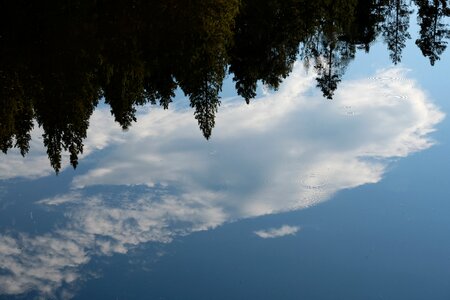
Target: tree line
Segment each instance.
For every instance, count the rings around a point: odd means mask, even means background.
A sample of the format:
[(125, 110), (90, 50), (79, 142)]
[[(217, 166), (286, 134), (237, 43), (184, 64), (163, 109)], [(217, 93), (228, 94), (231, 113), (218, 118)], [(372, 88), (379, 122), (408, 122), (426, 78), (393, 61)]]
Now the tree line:
[[(219, 96), (225, 76), (231, 74), (237, 92), (247, 103), (256, 96), (256, 88), (259, 81), (275, 90), (292, 70), (294, 62), (298, 59), (317, 71), (317, 86), (326, 98), (331, 99), (349, 63), (353, 60), (358, 49), (368, 52), (375, 40), (380, 39), (386, 44), (389, 56), (394, 64), (399, 63), (406, 40), (410, 38), (408, 27), (413, 8), (409, 1), (401, 0), (185, 0), (132, 0), (126, 1), (96, 0), (34, 1), (2, 1), (0, 13), (0, 148), (4, 153), (16, 146), (24, 156), (29, 150), (30, 132), (35, 121), (44, 130), (43, 139), (52, 166), (57, 173), (61, 167), (61, 152), (70, 152), (70, 163), (76, 168), (89, 124), (89, 119), (101, 98), (108, 104), (116, 121), (126, 130), (135, 120), (136, 107), (147, 103), (156, 104), (168, 108), (178, 87), (189, 99), (194, 115), (205, 138), (210, 138), (220, 102)], [(448, 0), (414, 0), (420, 32), (416, 44), (433, 66), (445, 50), (450, 34), (448, 19), (450, 12)]]

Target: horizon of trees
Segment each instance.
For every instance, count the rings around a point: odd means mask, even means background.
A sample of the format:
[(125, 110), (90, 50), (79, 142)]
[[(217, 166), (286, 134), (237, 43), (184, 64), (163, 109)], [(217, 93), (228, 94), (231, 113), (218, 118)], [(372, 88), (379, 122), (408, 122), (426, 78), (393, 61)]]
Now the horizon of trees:
[(410, 17), (417, 8), (417, 21), (420, 28), (419, 37), (415, 42), (432, 66), (436, 63), (446, 48), (450, 33), (448, 18), (450, 14), (449, 0), (414, 0), (415, 8), (403, 0), (264, 0), (201, 0), (179, 1), (135, 0), (126, 2), (103, 0), (47, 1), (43, 3), (23, 0), (3, 2), (0, 13), (0, 148), (5, 153), (15, 146), (24, 156), (29, 150), (30, 132), (35, 121), (44, 131), (43, 138), (51, 165), (57, 173), (61, 167), (61, 152), (70, 152), (70, 163), (75, 168), (78, 163), (78, 155), (82, 152), (90, 117), (99, 101), (103, 97), (116, 121), (126, 130), (135, 120), (136, 107), (148, 103), (169, 107), (176, 89), (180, 88), (188, 97), (201, 131), (206, 139), (210, 138), (220, 103), (220, 93), (225, 75), (231, 74), (238, 94), (248, 103), (256, 96), (257, 83), (261, 82), (274, 90), (289, 75), (296, 60), (300, 59), (317, 71), (317, 86), (326, 98), (331, 99), (349, 64), (355, 57), (357, 49), (369, 52), (372, 44), (379, 38), (386, 44), (390, 59), (395, 64), (401, 62), (402, 52), (410, 35), (408, 31)]

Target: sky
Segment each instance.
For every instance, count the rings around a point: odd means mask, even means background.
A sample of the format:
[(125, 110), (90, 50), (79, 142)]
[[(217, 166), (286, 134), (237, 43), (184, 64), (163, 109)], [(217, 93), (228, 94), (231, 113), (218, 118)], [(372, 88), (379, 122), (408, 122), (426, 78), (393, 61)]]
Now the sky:
[[(324, 99), (317, 90), (313, 72), (297, 62), (292, 73), (276, 92), (267, 90), (248, 106), (240, 99), (232, 97), (224, 99), (217, 115), (216, 125), (210, 142), (203, 138), (190, 109), (176, 108), (165, 110), (153, 107), (143, 107), (137, 114), (138, 121), (125, 133), (114, 122), (107, 107), (101, 107), (94, 112), (78, 170), (72, 171), (67, 163), (60, 175), (68, 182), (62, 188), (45, 190), (17, 209), (36, 224), (42, 223), (42, 216), (56, 214), (60, 220), (43, 228), (22, 230), (6, 225), (0, 236), (0, 265), (4, 272), (0, 273), (0, 293), (11, 295), (35, 291), (42, 295), (70, 298), (74, 295), (71, 287), (83, 280), (82, 268), (95, 257), (124, 254), (144, 243), (169, 243), (180, 237), (240, 220), (307, 208), (332, 198), (337, 192), (379, 182), (393, 162), (429, 148), (437, 143), (429, 136), (446, 116), (404, 67), (377, 68), (370, 76), (342, 81), (332, 101)], [(9, 181), (27, 189), (30, 183), (54, 179), (54, 175), (39, 137), (41, 133), (38, 128), (34, 130), (30, 154), (25, 159), (13, 152), (1, 158), (0, 177), (4, 183), (1, 188), (7, 191)], [(281, 225), (254, 231), (255, 236), (264, 239), (295, 235), (302, 229), (298, 226)], [(14, 208), (6, 207), (4, 215)]]

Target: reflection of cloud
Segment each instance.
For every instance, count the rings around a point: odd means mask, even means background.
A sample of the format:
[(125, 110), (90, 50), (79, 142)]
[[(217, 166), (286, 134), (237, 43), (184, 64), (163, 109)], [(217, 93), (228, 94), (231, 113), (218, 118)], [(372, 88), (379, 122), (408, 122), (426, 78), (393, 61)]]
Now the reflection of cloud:
[[(21, 156), (19, 150), (14, 148), (9, 150), (7, 155), (0, 154), (0, 180), (17, 177), (36, 178), (42, 177), (54, 174), (54, 171), (50, 164), (42, 139), (43, 130), (35, 124), (34, 128), (31, 132), (32, 139), (30, 142), (30, 152), (24, 157)], [(81, 161), (83, 157), (87, 156), (93, 152), (103, 149), (111, 144), (123, 142), (122, 135), (126, 134), (120, 130), (118, 124), (110, 124), (109, 120), (112, 115), (105, 109), (98, 109), (93, 114), (90, 121), (92, 125), (85, 143), (83, 154), (79, 155)], [(69, 154), (63, 151), (62, 158), (62, 166), (61, 171), (69, 167)], [(97, 126), (102, 129), (96, 130)]]
[(59, 195), (55, 197), (45, 199), (38, 201), (39, 204), (43, 204), (53, 206), (69, 203), (73, 202), (77, 202), (81, 200), (82, 194), (78, 192), (73, 192), (63, 195)]
[[(358, 80), (342, 84), (333, 101), (328, 101), (319, 96), (304, 96), (314, 83), (314, 75), (306, 75), (298, 65), (277, 93), (265, 95), (248, 106), (231, 102), (223, 106), (219, 114), (213, 138), (208, 142), (202, 140), (191, 112), (181, 112), (156, 110), (139, 116), (139, 121), (123, 138), (124, 143), (102, 156), (97, 165), (85, 174), (75, 177), (73, 187), (80, 188), (92, 185), (107, 184), (146, 185), (163, 184), (176, 187), (187, 193), (205, 192), (222, 194), (217, 200), (228, 207), (238, 217), (253, 216), (312, 205), (327, 198), (338, 190), (379, 181), (386, 167), (386, 158), (403, 157), (413, 152), (428, 148), (432, 143), (426, 136), (443, 117), (442, 113), (428, 101), (424, 93), (410, 80), (394, 80), (405, 76), (405, 70), (394, 68), (380, 71), (371, 79)], [(377, 78), (393, 78), (393, 80), (377, 80)], [(385, 95), (400, 95), (398, 98)], [(96, 125), (96, 131), (103, 131)]]
[(33, 237), (23, 234), (18, 237), (14, 238), (10, 236), (0, 236), (0, 270), (4, 270), (0, 274), (0, 292), (3, 294), (18, 294), (30, 291), (37, 290), (45, 294), (50, 295), (63, 284), (69, 284), (75, 281), (78, 277), (77, 267), (87, 262), (89, 257), (83, 248), (85, 245), (76, 240), (72, 240), (55, 233), (56, 234)]
[[(341, 84), (334, 101), (328, 101), (319, 96), (306, 96), (309, 89), (315, 85), (313, 74), (306, 76), (299, 65), (277, 93), (265, 95), (248, 106), (231, 102), (221, 107), (212, 141), (203, 140), (191, 112), (155, 109), (138, 116), (139, 121), (125, 134), (113, 122), (108, 111), (99, 109), (94, 114), (86, 143), (87, 153), (114, 145), (97, 157), (94, 168), (72, 180), (74, 191), (39, 201), (40, 205), (62, 206), (69, 220), (66, 226), (60, 226), (54, 233), (41, 236), (3, 236), (0, 245), (0, 292), (8, 294), (17, 294), (32, 290), (47, 294), (77, 278), (77, 267), (88, 262), (92, 255), (110, 255), (116, 253), (125, 253), (138, 244), (149, 242), (170, 242), (174, 237), (212, 228), (230, 220), (308, 207), (328, 198), (337, 191), (379, 181), (384, 173), (389, 158), (402, 157), (433, 145), (427, 135), (443, 117), (442, 113), (428, 101), (423, 92), (411, 81), (365, 79)], [(84, 188), (94, 185), (126, 185), (128, 193), (90, 195)], [(300, 228), (285, 226), (280, 228), (254, 232), (262, 238), (295, 233)], [(395, 68), (381, 71), (373, 78), (401, 78), (405, 70)], [(19, 170), (3, 176), (37, 176)], [(53, 253), (50, 261), (47, 253)], [(41, 163), (38, 155), (36, 165)]]
[(279, 228), (272, 228), (265, 230), (261, 230), (253, 232), (258, 236), (265, 239), (268, 238), (274, 238), (281, 237), (289, 235), (295, 235), (300, 229), (299, 227), (295, 226), (284, 225)]
[(52, 171), (48, 158), (41, 139), (43, 131), (35, 126), (31, 133), (32, 137), (30, 144), (31, 154), (24, 157), (22, 157), (17, 149), (10, 149), (7, 155), (0, 154), (0, 180), (17, 177), (23, 177), (34, 178), (49, 175)]
[(89, 261), (92, 255), (111, 255), (115, 253), (126, 253), (133, 247), (142, 243), (151, 242), (168, 243), (176, 236), (212, 228), (226, 221), (227, 217), (220, 207), (206, 205), (215, 195), (181, 195), (177, 197), (170, 195), (153, 196), (157, 191), (153, 189), (153, 193), (132, 194), (84, 196), (80, 193), (71, 193), (39, 201), (40, 205), (64, 205), (67, 210), (65, 214), (69, 219), (67, 226), (57, 229), (51, 234), (32, 236), (23, 233), (18, 236), (8, 235), (0, 235), (0, 294), (21, 294), (30, 291), (37, 291), (47, 297), (55, 297), (54, 292), (69, 287), (79, 278), (78, 268)]

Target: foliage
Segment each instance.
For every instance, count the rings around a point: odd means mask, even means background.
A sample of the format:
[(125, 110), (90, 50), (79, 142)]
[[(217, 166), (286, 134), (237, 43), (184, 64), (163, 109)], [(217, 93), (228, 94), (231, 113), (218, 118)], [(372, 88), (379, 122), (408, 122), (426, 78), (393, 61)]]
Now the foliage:
[(450, 10), (445, 0), (416, 0), (416, 3), (419, 8), (418, 13), (418, 22), (420, 26), (420, 37), (416, 40), (416, 44), (421, 50), (424, 56), (428, 57), (431, 65), (434, 65), (446, 48), (447, 44), (446, 39), (450, 39), (450, 31), (448, 23), (445, 23), (444, 18), (450, 16)]
[[(231, 73), (238, 93), (247, 103), (256, 96), (258, 82), (277, 89), (284, 78), (288, 76), (296, 60), (301, 57), (307, 66), (312, 64), (317, 74), (317, 85), (325, 97), (331, 99), (357, 49), (370, 50), (371, 44), (380, 34), (386, 43), (393, 63), (400, 63), (402, 50), (409, 36), (408, 30), (411, 7), (402, 0), (263, 0), (194, 0), (182, 1), (134, 0), (128, 1), (94, 0), (48, 1), (43, 2), (16, 0), (3, 2), (0, 13), (0, 148), (5, 153), (15, 146), (24, 155), (29, 151), (30, 132), (35, 123), (44, 129), (43, 138), (52, 167), (58, 172), (61, 167), (61, 155), (64, 150), (69, 152), (72, 166), (77, 167), (78, 156), (82, 153), (90, 118), (99, 100), (104, 98), (117, 122), (126, 130), (136, 119), (136, 107), (146, 103), (159, 104), (165, 108), (170, 105), (176, 89), (180, 88), (188, 97), (201, 131), (208, 140), (211, 136), (220, 102), (220, 92), (227, 73)], [(420, 36), (416, 44), (433, 65), (445, 49), (450, 33), (445, 18), (450, 15), (447, 0), (416, 0)]]

